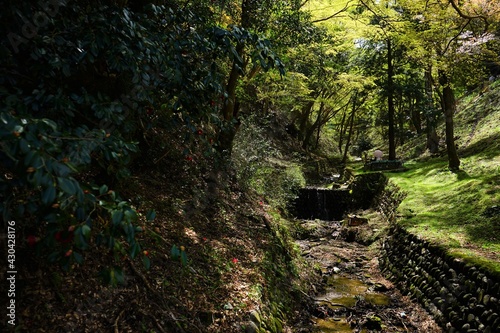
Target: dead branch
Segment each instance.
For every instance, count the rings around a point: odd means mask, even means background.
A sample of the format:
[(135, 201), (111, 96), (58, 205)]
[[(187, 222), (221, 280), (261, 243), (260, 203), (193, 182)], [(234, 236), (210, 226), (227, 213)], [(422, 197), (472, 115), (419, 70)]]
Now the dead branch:
[(147, 279), (135, 266), (133, 262), (129, 259), (127, 259), (132, 270), (136, 275), (140, 277), (147, 289), (156, 296), (161, 299), (162, 298), (160, 294), (152, 287)]
[(114, 323), (114, 333), (119, 333), (118, 323), (120, 318), (123, 314), (125, 310), (124, 308), (118, 315), (115, 320)]

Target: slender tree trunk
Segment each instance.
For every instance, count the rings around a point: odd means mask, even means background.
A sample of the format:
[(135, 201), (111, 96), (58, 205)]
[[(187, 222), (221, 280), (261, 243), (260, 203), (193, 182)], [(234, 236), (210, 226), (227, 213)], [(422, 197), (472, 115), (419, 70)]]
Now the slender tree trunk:
[(342, 119), (340, 125), (339, 134), (340, 132), (338, 146), (340, 154), (344, 153), (343, 152), (343, 138), (345, 134), (346, 128), (345, 124), (347, 115), (347, 110), (345, 110), (343, 114)]
[[(315, 149), (317, 149), (319, 145), (320, 136), (321, 134), (321, 130), (323, 126), (326, 123), (324, 118), (323, 121), (319, 123), (316, 129), (316, 136), (315, 145)], [(319, 112), (321, 115), (321, 113), (324, 109), (324, 102), (321, 102), (321, 104)]]
[(447, 74), (443, 72), (439, 72), (440, 83), (443, 88), (442, 99), (442, 106), (445, 119), (446, 129), (446, 142), (449, 166), (449, 169), (453, 171), (458, 171), (460, 166), (460, 162), (455, 144), (454, 133), (454, 114), (456, 110), (456, 103), (454, 93), (451, 87)]
[(412, 123), (418, 135), (422, 133), (422, 120), (421, 113), (416, 105), (418, 101), (413, 101), (415, 102), (410, 102), (410, 106)]
[(436, 131), (434, 118), (431, 112), (434, 108), (433, 103), (433, 88), (432, 69), (430, 65), (425, 72), (425, 82), (427, 98), (427, 111), (425, 116), (426, 118), (426, 129), (427, 139), (426, 146), (430, 153), (433, 154), (437, 153), (439, 150), (439, 138)]
[(344, 164), (347, 162), (347, 157), (353, 131), (355, 114), (356, 110), (356, 98), (354, 98), (352, 111), (349, 120), (349, 128), (344, 151), (343, 156), (341, 163)]
[(389, 126), (388, 130), (389, 142), (389, 160), (396, 160), (395, 132), (394, 119), (395, 114), (394, 99), (394, 85), (393, 81), (394, 73), (392, 46), (391, 39), (387, 39), (387, 62), (388, 88), (388, 116)]

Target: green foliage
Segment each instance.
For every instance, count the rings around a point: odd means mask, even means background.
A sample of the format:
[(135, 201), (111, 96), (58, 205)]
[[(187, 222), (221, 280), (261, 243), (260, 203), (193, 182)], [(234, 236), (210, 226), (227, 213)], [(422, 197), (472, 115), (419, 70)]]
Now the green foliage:
[(244, 120), (244, 126), (240, 131), (235, 141), (235, 145), (233, 153), (233, 161), (240, 184), (246, 188), (251, 188), (271, 202), (276, 207), (286, 209), (288, 205), (296, 196), (297, 190), (305, 186), (305, 180), (301, 168), (298, 164), (291, 162), (284, 162), (281, 158), (281, 153), (271, 145), (271, 141), (264, 131), (263, 131), (255, 117), (250, 117)]
[(118, 267), (113, 267), (111, 268), (107, 268), (101, 271), (100, 274), (104, 282), (104, 283), (108, 284), (112, 286), (116, 286), (124, 283), (125, 278), (124, 277), (124, 273), (122, 269)]
[[(84, 250), (93, 244), (106, 247), (116, 254), (125, 254), (132, 258), (142, 252), (136, 239), (138, 215), (133, 208), (108, 186), (127, 182), (128, 166), (147, 152), (148, 144), (170, 145), (156, 134), (164, 131), (181, 133), (187, 145), (195, 138), (206, 143), (208, 154), (213, 152), (212, 143), (224, 124), (219, 110), (226, 101), (224, 82), (228, 62), (235, 59), (241, 66), (243, 61), (236, 52), (236, 44), (247, 44), (255, 66), (284, 69), (282, 63), (271, 49), (269, 41), (236, 26), (225, 29), (216, 26), (212, 11), (202, 13), (185, 8), (150, 5), (133, 9), (106, 2), (96, 1), (91, 5), (85, 2), (55, 3), (30, 5), (9, 0), (0, 14), (1, 56), (0, 97), (3, 102), (0, 106), (0, 169), (5, 177), (0, 178), (0, 212), (4, 220), (17, 220), (25, 232), (38, 238), (38, 252), (68, 268), (72, 262), (82, 263), (84, 256), (74, 250)], [(149, 221), (156, 215), (152, 212), (146, 216)], [(149, 259), (143, 258), (144, 265), (149, 267)], [(54, 237), (63, 234), (63, 242)], [(181, 254), (181, 261), (186, 262), (185, 254)]]

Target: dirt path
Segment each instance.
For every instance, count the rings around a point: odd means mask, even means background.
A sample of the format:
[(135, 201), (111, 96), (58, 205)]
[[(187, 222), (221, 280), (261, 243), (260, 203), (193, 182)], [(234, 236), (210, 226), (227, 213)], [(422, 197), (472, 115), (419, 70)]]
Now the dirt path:
[[(379, 243), (377, 234), (380, 230), (380, 225), (369, 223), (362, 226), (352, 227), (342, 227), (340, 222), (317, 221), (303, 221), (302, 226), (307, 234), (306, 238), (297, 242), (305, 258), (312, 263), (315, 268), (321, 270), (323, 278), (322, 284), (317, 287), (317, 292), (314, 296), (315, 304), (312, 320), (320, 332), (411, 332), (434, 333), (443, 332), (428, 313), (419, 305), (400, 293), (391, 282), (385, 279), (379, 269), (377, 257)], [(368, 246), (356, 242), (374, 242)]]

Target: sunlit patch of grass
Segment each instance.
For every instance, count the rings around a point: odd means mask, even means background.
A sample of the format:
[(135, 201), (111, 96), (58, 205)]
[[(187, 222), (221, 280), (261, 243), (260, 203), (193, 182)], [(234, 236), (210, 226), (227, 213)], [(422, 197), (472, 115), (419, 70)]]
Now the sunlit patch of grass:
[[(487, 267), (500, 273), (500, 216), (485, 213), (489, 208), (500, 205), (500, 81), (483, 89), (481, 94), (470, 94), (461, 99), (455, 119), (455, 132), (457, 139), (458, 152), (461, 162), (461, 171), (454, 173), (448, 170), (446, 157), (433, 158), (429, 155), (423, 155), (417, 160), (406, 162), (405, 166), (410, 170), (404, 173), (387, 173), (390, 179), (409, 194), (399, 207), (399, 223), (410, 231), (446, 248), (455, 255), (475, 264)], [(401, 149), (402, 156), (411, 156), (403, 152), (413, 152), (415, 146), (425, 142), (425, 136), (416, 139)], [(444, 123), (438, 127), (439, 136), (444, 136)]]
[(463, 259), (473, 265), (481, 266), (487, 269), (492, 272), (495, 272), (497, 276), (500, 276), (500, 262), (486, 259), (477, 255), (477, 252), (462, 248), (458, 248), (456, 249), (450, 249), (448, 252), (455, 257)]
[[(456, 253), (460, 253), (464, 251), (473, 252), (475, 257), (481, 258), (483, 255), (495, 259), (495, 252), (500, 254), (500, 228), (498, 218), (484, 216), (484, 211), (489, 207), (500, 204), (500, 190), (498, 186), (498, 174), (496, 170), (497, 164), (472, 156), (463, 159), (463, 168), (460, 172), (452, 173), (447, 168), (447, 160), (439, 159), (422, 162), (413, 162), (405, 164), (409, 171), (402, 173), (387, 173), (388, 177), (409, 194), (399, 207), (400, 223), (411, 231), (428, 240), (451, 249)], [(500, 265), (492, 265), (500, 270)]]

